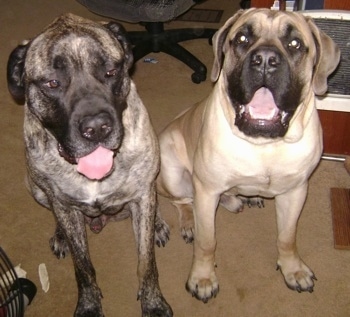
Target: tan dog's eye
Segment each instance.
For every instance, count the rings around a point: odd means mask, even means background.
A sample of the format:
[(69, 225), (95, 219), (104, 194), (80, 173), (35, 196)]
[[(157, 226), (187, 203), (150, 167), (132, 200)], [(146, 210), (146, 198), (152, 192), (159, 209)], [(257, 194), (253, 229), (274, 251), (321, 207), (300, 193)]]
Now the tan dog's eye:
[(239, 44), (249, 43), (248, 42), (248, 37), (242, 33), (238, 33), (240, 34), (237, 34), (236, 38), (236, 42)]
[(111, 70), (106, 72), (105, 78), (106, 77), (112, 77), (116, 75), (117, 73), (117, 69), (113, 69)]
[(51, 80), (44, 84), (49, 88), (54, 89), (55, 89), (59, 87), (60, 86), (60, 82), (59, 81), (54, 79), (55, 80)]
[(293, 39), (288, 45), (289, 48), (298, 49), (301, 47), (301, 43), (300, 40), (296, 39)]

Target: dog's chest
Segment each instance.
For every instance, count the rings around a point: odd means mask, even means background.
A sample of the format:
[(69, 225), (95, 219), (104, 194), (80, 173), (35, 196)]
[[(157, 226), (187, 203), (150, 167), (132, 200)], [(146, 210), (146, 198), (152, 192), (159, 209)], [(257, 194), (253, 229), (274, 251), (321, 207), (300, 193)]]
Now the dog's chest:
[[(220, 120), (224, 123), (218, 129), (220, 135), (215, 142), (203, 142), (203, 156), (199, 159), (201, 165), (207, 168), (199, 172), (207, 174), (206, 181), (211, 183), (214, 178), (216, 180), (215, 187), (221, 188), (225, 191), (232, 190), (236, 193), (249, 196), (261, 195), (267, 197), (273, 197), (296, 187), (305, 182), (317, 164), (319, 160), (321, 149), (319, 137), (316, 129), (310, 129), (304, 131), (304, 136), (298, 142), (290, 143), (286, 142), (282, 139), (272, 139), (260, 144), (252, 142), (241, 137), (240, 134), (233, 133), (229, 125), (225, 124), (226, 120)], [(208, 174), (208, 167), (212, 171)]]
[(75, 198), (78, 199), (83, 203), (86, 204), (93, 206), (100, 206), (101, 202), (105, 201), (108, 197), (110, 197), (113, 192), (113, 191), (109, 190), (103, 186), (98, 182), (88, 182), (81, 191), (80, 196)]
[(89, 182), (84, 183), (84, 186), (72, 188), (61, 189), (62, 196), (60, 196), (65, 202), (69, 201), (70, 205), (81, 210), (86, 216), (93, 217), (99, 216), (102, 214), (109, 215), (113, 215), (120, 211), (128, 201), (132, 200), (132, 193), (125, 190), (125, 186), (118, 187), (108, 182), (108, 184), (101, 184), (101, 182)]
[(272, 156), (269, 152), (269, 155), (257, 155), (249, 157), (237, 156), (231, 162), (230, 167), (227, 168), (226, 186), (236, 193), (249, 196), (254, 195), (258, 195), (266, 197), (273, 197), (296, 187), (308, 178), (315, 165), (316, 164), (297, 156), (278, 155), (278, 153)]
[(273, 197), (283, 192), (288, 190), (296, 185), (300, 179), (305, 177), (292, 173), (274, 173), (270, 171), (260, 172), (246, 174), (238, 173), (233, 176), (231, 182), (231, 190), (238, 194), (249, 196), (255, 196), (257, 195), (267, 197)]

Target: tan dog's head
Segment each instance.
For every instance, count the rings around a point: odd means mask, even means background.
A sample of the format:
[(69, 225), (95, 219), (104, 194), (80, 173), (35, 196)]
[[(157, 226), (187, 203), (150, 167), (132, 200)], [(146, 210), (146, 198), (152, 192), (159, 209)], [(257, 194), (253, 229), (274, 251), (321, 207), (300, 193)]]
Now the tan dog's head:
[(339, 62), (340, 56), (339, 49), (332, 39), (318, 29), (311, 18), (305, 17), (299, 13), (276, 11), (265, 9), (251, 9), (245, 11), (241, 10), (227, 21), (223, 27), (215, 34), (213, 41), (215, 58), (211, 76), (212, 81), (216, 81), (222, 75), (227, 94), (235, 112), (235, 124), (244, 134), (255, 137), (260, 136), (270, 138), (281, 137), (286, 134), (291, 119), (297, 108), (311, 92), (317, 94), (324, 94), (327, 89), (327, 78), (335, 69)]

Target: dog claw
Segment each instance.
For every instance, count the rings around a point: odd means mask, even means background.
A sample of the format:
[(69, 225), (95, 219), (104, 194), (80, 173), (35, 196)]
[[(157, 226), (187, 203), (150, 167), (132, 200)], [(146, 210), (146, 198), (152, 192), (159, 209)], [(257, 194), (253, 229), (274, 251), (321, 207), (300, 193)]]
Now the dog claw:
[(191, 230), (187, 230), (184, 228), (182, 228), (181, 231), (181, 235), (184, 240), (186, 244), (191, 244), (194, 240), (193, 232), (191, 228)]
[[(243, 204), (247, 205), (249, 208), (256, 207), (260, 208), (260, 209), (265, 207), (264, 203), (264, 199), (258, 196), (257, 197), (253, 197), (237, 196), (241, 200)], [(242, 208), (243, 210), (243, 205)], [(238, 211), (240, 211), (239, 209)]]
[(206, 305), (211, 298), (216, 298), (216, 297), (219, 292), (219, 287), (216, 288), (211, 290), (211, 294), (208, 296), (203, 297), (199, 296), (198, 291), (199, 286), (196, 283), (195, 290), (191, 290), (187, 282), (185, 285), (186, 290), (190, 293), (192, 297), (194, 297), (199, 300), (203, 302)]
[(265, 207), (264, 200), (263, 199), (259, 199), (257, 203), (258, 208), (264, 208)]
[(193, 242), (193, 238), (185, 238), (186, 245), (187, 244), (191, 244)]

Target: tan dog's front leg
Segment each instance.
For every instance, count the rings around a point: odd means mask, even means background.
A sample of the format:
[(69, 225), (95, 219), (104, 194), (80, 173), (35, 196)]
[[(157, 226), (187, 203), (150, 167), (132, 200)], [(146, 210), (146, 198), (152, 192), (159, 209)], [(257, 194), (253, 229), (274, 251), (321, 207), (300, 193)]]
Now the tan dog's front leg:
[(216, 296), (219, 290), (219, 286), (215, 272), (215, 251), (216, 247), (215, 228), (215, 220), (216, 210), (219, 199), (219, 195), (214, 195), (206, 190), (198, 180), (194, 179), (194, 186), (195, 190), (193, 211), (195, 220), (195, 229), (194, 250), (192, 266), (186, 286), (186, 289), (195, 297), (205, 303), (211, 298)]
[(314, 274), (301, 259), (297, 251), (296, 242), (296, 233), (298, 220), (306, 198), (307, 190), (307, 183), (306, 183), (284, 194), (277, 196), (275, 201), (277, 214), (278, 236), (277, 244), (279, 255), (277, 264), (283, 275), (288, 288), (299, 291), (297, 292), (306, 291), (312, 292), (315, 278)]

